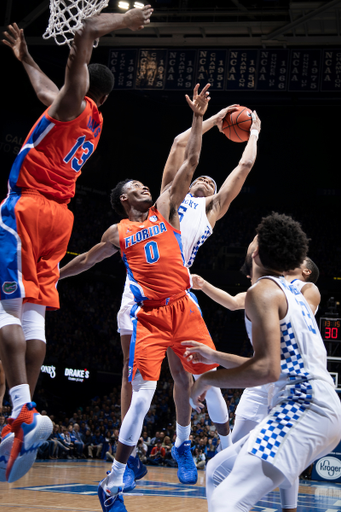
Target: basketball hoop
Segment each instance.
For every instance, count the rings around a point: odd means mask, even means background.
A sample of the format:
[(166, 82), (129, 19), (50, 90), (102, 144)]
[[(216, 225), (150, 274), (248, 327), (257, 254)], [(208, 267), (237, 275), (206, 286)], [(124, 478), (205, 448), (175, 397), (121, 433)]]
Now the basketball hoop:
[[(43, 36), (44, 40), (53, 37), (58, 45), (68, 44), (70, 47), (74, 37), (75, 33), (82, 25), (82, 21), (87, 18), (91, 17), (101, 12), (104, 8), (108, 6), (109, 0), (50, 0), (50, 16), (48, 26)], [(94, 46), (98, 46), (98, 39), (94, 45)]]

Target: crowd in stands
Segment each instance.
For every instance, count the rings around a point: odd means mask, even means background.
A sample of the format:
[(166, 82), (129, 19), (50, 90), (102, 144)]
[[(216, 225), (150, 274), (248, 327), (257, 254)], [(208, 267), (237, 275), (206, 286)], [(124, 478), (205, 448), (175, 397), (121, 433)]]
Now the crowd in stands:
[[(45, 459), (99, 459), (113, 461), (116, 451), (121, 420), (119, 389), (115, 387), (111, 393), (102, 397), (96, 397), (91, 400), (90, 404), (79, 408), (69, 417), (59, 417), (49, 410), (48, 413), (54, 424), (53, 432), (49, 438), (39, 449), (38, 458)], [(173, 382), (166, 367), (164, 368), (153, 401), (144, 421), (143, 430), (137, 446), (137, 455), (144, 464), (168, 466), (177, 466), (171, 455), (171, 449), (175, 441), (175, 414), (172, 396), (173, 392)], [(192, 443), (192, 453), (198, 468), (202, 469), (208, 460), (214, 456), (219, 448), (220, 441), (214, 425), (211, 421), (205, 407), (199, 414), (194, 411), (192, 415), (192, 429), (190, 438)], [(223, 394), (227, 404), (230, 416), (230, 427), (233, 428), (235, 411), (241, 395), (242, 390), (223, 390)], [(11, 409), (10, 404), (3, 406), (3, 412), (0, 418), (0, 433), (10, 415)], [(40, 414), (48, 414), (43, 409)]]

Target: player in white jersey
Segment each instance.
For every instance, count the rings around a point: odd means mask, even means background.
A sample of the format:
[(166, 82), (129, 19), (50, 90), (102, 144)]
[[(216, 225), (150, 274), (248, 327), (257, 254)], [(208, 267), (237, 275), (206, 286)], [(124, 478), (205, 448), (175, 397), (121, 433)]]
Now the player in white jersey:
[[(193, 263), (199, 248), (212, 233), (216, 222), (225, 215), (231, 203), (239, 193), (256, 159), (258, 134), (260, 130), (260, 120), (254, 112), (250, 139), (244, 150), (242, 157), (238, 165), (229, 175), (218, 192), (216, 182), (208, 176), (201, 176), (193, 182), (188, 193), (178, 210), (180, 221), (183, 250), (186, 266), (190, 267)], [(170, 348), (167, 352), (169, 364), (174, 383), (174, 399), (176, 410), (177, 422), (176, 426), (177, 434), (175, 445), (176, 450), (189, 439), (191, 427), (190, 423), (191, 411), (189, 404), (189, 394), (192, 383), (192, 378), (184, 369), (179, 359)], [(122, 416), (124, 416), (129, 407), (131, 398), (131, 386), (128, 380), (128, 368), (130, 339), (133, 329), (130, 317), (130, 311), (134, 304), (134, 298), (130, 288), (129, 278), (127, 275), (121, 306), (117, 317), (124, 360), (121, 394)], [(220, 437), (222, 448), (226, 448), (229, 443), (229, 427), (227, 406), (219, 390), (212, 388), (206, 398), (207, 407), (210, 418), (215, 424)], [(184, 159), (184, 152), (191, 130), (189, 129), (175, 138), (163, 172), (161, 188), (161, 193), (169, 186)], [(203, 133), (216, 126), (222, 131), (222, 122), (227, 113), (233, 111), (236, 106), (232, 105), (214, 115), (203, 123)], [(193, 483), (193, 481), (184, 481), (180, 480), (184, 483)], [(177, 459), (178, 463), (182, 461)]]
[[(245, 388), (236, 410), (235, 422), (231, 438), (233, 443), (239, 441), (261, 422), (268, 413), (268, 385)], [(303, 294), (309, 305), (313, 313), (316, 314), (321, 298), (319, 290), (315, 284), (319, 276), (319, 270), (317, 266), (311, 258), (307, 257), (299, 267), (285, 273), (285, 277), (297, 290)], [(193, 289), (200, 289), (214, 301), (233, 311), (245, 308), (245, 301), (246, 291), (233, 296), (209, 283), (200, 276), (192, 274)], [(296, 512), (297, 508), (297, 503), (299, 479), (298, 477), (290, 488), (280, 488), (281, 502), (283, 511), (288, 512)], [(248, 336), (251, 340), (250, 322), (245, 319)], [(227, 367), (227, 360), (224, 365)]]
[[(307, 239), (300, 226), (289, 217), (276, 213), (263, 219), (257, 230), (258, 235), (249, 246), (246, 260), (250, 275), (255, 283), (247, 292), (245, 306), (247, 325), (255, 353), (250, 359), (222, 353), (213, 356), (194, 347), (188, 349), (188, 357), (212, 364), (212, 360), (224, 366), (226, 361), (230, 369), (212, 372), (198, 379), (192, 389), (191, 397), (195, 406), (200, 407), (199, 397), (210, 385), (230, 388), (269, 384), (268, 399), (270, 412), (249, 434), (216, 456), (209, 462), (207, 470), (207, 493), (210, 511), (248, 511), (267, 493), (277, 487), (288, 487), (294, 483), (300, 473), (316, 459), (330, 452), (340, 440), (341, 405), (326, 367), (326, 351), (315, 320), (307, 302), (298, 289), (282, 277), (283, 272), (295, 267), (304, 259), (307, 248)], [(227, 496), (229, 508), (225, 508)], [(231, 368), (232, 359), (236, 367)]]

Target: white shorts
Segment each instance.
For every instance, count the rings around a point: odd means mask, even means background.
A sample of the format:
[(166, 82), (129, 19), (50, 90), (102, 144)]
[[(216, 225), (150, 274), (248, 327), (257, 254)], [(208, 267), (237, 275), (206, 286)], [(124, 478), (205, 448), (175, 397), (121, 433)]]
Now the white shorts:
[(298, 475), (315, 460), (329, 453), (338, 443), (341, 437), (341, 405), (340, 400), (335, 391), (329, 383), (321, 380), (312, 380), (308, 382), (312, 387), (311, 391), (312, 399), (310, 403), (305, 402), (299, 403), (289, 400), (285, 400), (274, 407), (258, 426), (251, 431), (248, 441), (248, 453), (268, 462), (283, 473), (289, 484), (293, 484)]
[(237, 406), (236, 411), (236, 417), (244, 419), (253, 421), (259, 423), (263, 420), (268, 413), (268, 389), (269, 385), (265, 385), (263, 386), (258, 386), (245, 389)]
[(129, 284), (128, 278), (126, 278), (124, 289), (122, 297), (120, 309), (117, 315), (117, 319), (118, 331), (121, 335), (131, 335), (133, 331), (133, 326), (130, 314), (131, 308), (135, 305), (134, 297), (130, 289)]

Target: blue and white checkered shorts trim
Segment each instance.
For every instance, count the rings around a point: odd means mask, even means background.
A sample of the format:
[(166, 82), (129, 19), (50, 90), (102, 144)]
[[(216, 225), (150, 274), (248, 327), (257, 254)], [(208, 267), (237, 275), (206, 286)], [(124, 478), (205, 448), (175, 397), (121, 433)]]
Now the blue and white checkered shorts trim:
[(190, 267), (193, 263), (199, 249), (211, 234), (211, 229), (210, 229), (207, 227), (204, 233), (201, 237), (197, 243), (193, 248), (192, 252), (189, 259), (187, 263), (187, 266)]
[(297, 375), (301, 376), (308, 376), (308, 372), (305, 372), (304, 362), (301, 355), (295, 338), (295, 334), (293, 330), (290, 322), (288, 323), (283, 323), (280, 325), (281, 331), (281, 342), (280, 346), (281, 350), (281, 368), (282, 372), (288, 374), (293, 377)]
[(267, 421), (266, 425), (260, 432), (253, 446), (248, 452), (262, 459), (271, 463), (273, 462), (279, 448), (287, 435), (296, 422), (299, 421), (305, 412), (309, 404), (309, 400), (303, 404), (299, 404), (293, 401), (291, 401), (278, 405)]

